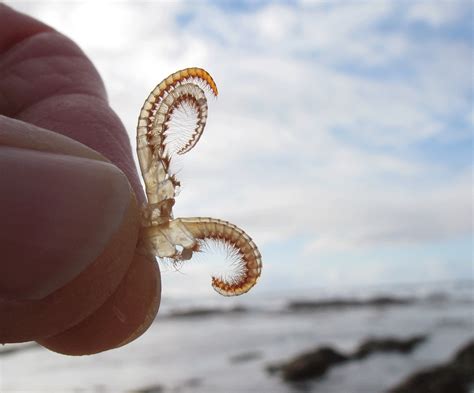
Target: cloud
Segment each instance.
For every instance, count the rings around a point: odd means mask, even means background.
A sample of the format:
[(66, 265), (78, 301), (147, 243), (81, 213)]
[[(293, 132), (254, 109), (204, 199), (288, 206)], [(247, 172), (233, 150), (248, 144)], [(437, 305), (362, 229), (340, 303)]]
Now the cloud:
[[(175, 207), (175, 216), (208, 215), (228, 219), (245, 228), (266, 251), (276, 244), (288, 244), (296, 238), (303, 239), (300, 257), (308, 262), (312, 255), (346, 252), (349, 259), (354, 251), (388, 246), (407, 247), (457, 239), (472, 231), (472, 162), (465, 150), (454, 151), (463, 157), (460, 165), (453, 166), (453, 156), (444, 153), (444, 147), (453, 143), (472, 144), (472, 42), (456, 35), (471, 7), (464, 2), (337, 2), (327, 3), (302, 1), (291, 3), (261, 3), (257, 6), (235, 9), (203, 2), (94, 4), (90, 3), (57, 4), (54, 8), (40, 3), (14, 3), (16, 7), (44, 19), (79, 42), (97, 65), (108, 87), (111, 103), (127, 126), (134, 145), (136, 118), (146, 96), (161, 79), (177, 69), (196, 65), (208, 69), (215, 78), (220, 89), (219, 100), (211, 100), (208, 125), (197, 147), (175, 164), (184, 187)], [(428, 148), (441, 152), (435, 157), (418, 153)], [(378, 267), (371, 270), (375, 278), (380, 273)]]
[(411, 22), (419, 22), (424, 23), (432, 27), (437, 28), (454, 23), (467, 10), (465, 9), (470, 7), (462, 1), (452, 1), (438, 2), (435, 7), (429, 2), (419, 1), (413, 3), (407, 10), (406, 15), (406, 19)]

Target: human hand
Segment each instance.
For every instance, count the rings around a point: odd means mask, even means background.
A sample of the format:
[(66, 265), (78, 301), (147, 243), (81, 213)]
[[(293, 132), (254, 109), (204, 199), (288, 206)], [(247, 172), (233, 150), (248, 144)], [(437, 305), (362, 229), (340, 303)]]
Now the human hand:
[(90, 354), (117, 347), (133, 340), (145, 331), (154, 319), (159, 306), (161, 288), (157, 263), (136, 253), (136, 245), (140, 226), (138, 205), (144, 201), (125, 128), (108, 105), (103, 84), (93, 65), (74, 43), (49, 27), (0, 3), (0, 185), (0, 248), (2, 252), (0, 263), (0, 343), (35, 340), (54, 351), (70, 354)]

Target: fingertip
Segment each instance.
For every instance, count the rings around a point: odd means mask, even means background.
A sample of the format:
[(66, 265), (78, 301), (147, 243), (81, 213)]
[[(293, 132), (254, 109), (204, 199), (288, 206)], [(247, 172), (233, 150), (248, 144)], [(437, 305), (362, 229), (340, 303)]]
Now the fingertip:
[(21, 301), (40, 300), (69, 283), (97, 259), (120, 228), (132, 198), (130, 185), (124, 174), (115, 166), (106, 162), (53, 153), (4, 146), (0, 146), (0, 166), (9, 170), (0, 172), (0, 183), (3, 187), (0, 197), (0, 224), (2, 248), (2, 262), (0, 266), (0, 298)]
[(54, 336), (38, 340), (39, 344), (55, 352), (68, 355), (89, 355), (119, 347), (125, 345), (134, 340), (146, 331), (152, 323), (158, 311), (161, 297), (161, 286), (159, 268), (155, 261), (150, 258), (135, 254), (132, 264), (117, 290), (96, 312), (80, 323), (66, 331)]
[(0, 343), (10, 343), (30, 341), (59, 334), (76, 325), (91, 315), (105, 303), (115, 292), (124, 278), (133, 259), (137, 243), (139, 227), (139, 216), (135, 198), (133, 197), (123, 219), (122, 224), (110, 240), (101, 254), (83, 271), (71, 281), (44, 298), (31, 300), (16, 300), (0, 299)]

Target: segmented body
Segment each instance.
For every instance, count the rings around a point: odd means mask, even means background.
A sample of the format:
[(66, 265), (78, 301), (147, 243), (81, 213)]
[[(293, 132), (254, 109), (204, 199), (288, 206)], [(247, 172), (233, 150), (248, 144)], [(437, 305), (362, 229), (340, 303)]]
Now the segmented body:
[[(172, 209), (175, 202), (176, 190), (180, 184), (175, 175), (170, 173), (170, 163), (174, 154), (184, 154), (193, 148), (200, 139), (206, 123), (208, 110), (206, 97), (203, 90), (197, 83), (201, 84), (217, 97), (218, 92), (215, 82), (205, 70), (198, 68), (188, 68), (174, 73), (165, 79), (150, 93), (141, 110), (137, 130), (137, 153), (145, 185), (148, 203), (142, 208), (142, 230), (140, 248), (143, 252), (151, 253), (162, 258), (170, 258), (177, 261), (190, 259), (194, 252), (200, 251), (204, 243), (210, 240), (220, 242), (231, 248), (237, 257), (238, 267), (236, 272), (228, 279), (212, 277), (212, 285), (217, 292), (225, 296), (231, 296), (243, 294), (253, 287), (261, 273), (262, 264), (260, 252), (250, 237), (241, 229), (229, 222), (217, 219), (199, 217), (174, 219)], [(169, 147), (167, 130), (174, 113), (181, 105), (185, 105), (195, 111), (196, 119), (193, 130), (184, 136), (174, 152)]]

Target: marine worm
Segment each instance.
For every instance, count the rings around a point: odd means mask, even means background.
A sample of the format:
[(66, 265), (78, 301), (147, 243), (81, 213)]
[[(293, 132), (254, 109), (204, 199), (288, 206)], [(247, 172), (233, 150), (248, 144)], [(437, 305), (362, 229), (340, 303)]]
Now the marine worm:
[[(236, 271), (228, 278), (212, 277), (212, 286), (220, 294), (226, 296), (240, 295), (250, 290), (256, 283), (261, 274), (262, 266), (261, 254), (252, 239), (242, 229), (224, 220), (203, 217), (183, 218), (174, 218), (172, 210), (180, 183), (175, 174), (170, 173), (170, 164), (174, 155), (184, 154), (194, 148), (202, 135), (207, 121), (208, 109), (205, 89), (216, 97), (218, 93), (217, 86), (209, 73), (202, 68), (188, 68), (173, 73), (156, 86), (146, 100), (140, 112), (137, 129), (137, 154), (146, 190), (147, 202), (142, 209), (142, 227), (139, 246), (141, 252), (176, 261), (189, 260), (195, 252), (199, 252), (210, 240), (222, 243), (231, 250), (237, 265)], [(186, 113), (190, 110), (195, 114), (195, 122), (176, 131), (171, 130), (171, 125), (181, 109)]]

